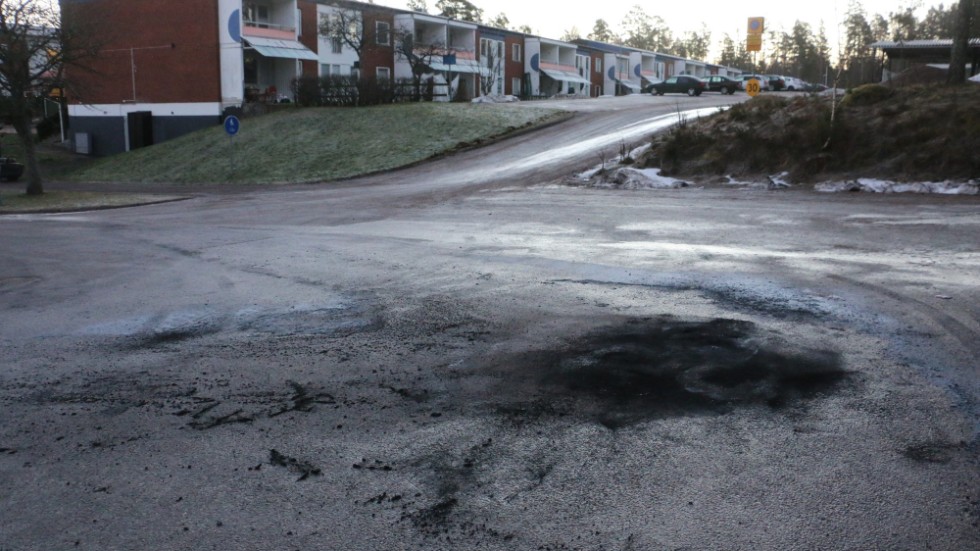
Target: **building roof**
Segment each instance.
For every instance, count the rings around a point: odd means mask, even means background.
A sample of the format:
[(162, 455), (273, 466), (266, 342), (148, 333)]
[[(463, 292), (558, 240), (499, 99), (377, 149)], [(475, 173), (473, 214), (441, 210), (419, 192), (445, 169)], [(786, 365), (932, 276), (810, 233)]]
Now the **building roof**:
[(631, 48), (605, 43), (597, 41), (579, 38), (572, 41), (575, 44), (598, 51), (623, 55), (628, 55), (635, 50)]
[[(879, 41), (872, 44), (870, 47), (885, 50), (907, 50), (930, 49), (947, 49), (952, 47), (953, 43), (953, 39), (933, 39), (929, 40), (888, 41)], [(969, 44), (971, 48), (976, 47), (980, 48), (980, 38), (971, 38)]]

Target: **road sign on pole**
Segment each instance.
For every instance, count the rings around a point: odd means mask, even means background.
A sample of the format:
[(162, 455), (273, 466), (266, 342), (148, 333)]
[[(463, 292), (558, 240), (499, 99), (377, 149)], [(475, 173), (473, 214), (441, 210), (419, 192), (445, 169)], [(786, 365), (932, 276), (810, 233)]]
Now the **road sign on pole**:
[(233, 173), (235, 164), (234, 139), (240, 129), (241, 125), (240, 121), (235, 115), (230, 115), (224, 119), (224, 128), (229, 137), (231, 148), (229, 156), (229, 174)]
[(758, 95), (761, 91), (761, 83), (756, 79), (750, 79), (745, 82), (745, 88), (746, 92), (750, 97), (754, 97)]
[(748, 20), (748, 35), (760, 35), (764, 32), (765, 28), (765, 17), (750, 17)]
[(747, 36), (747, 51), (752, 52), (756, 52), (761, 51), (762, 47), (762, 35), (751, 35), (751, 34)]
[(239, 132), (240, 128), (240, 120), (236, 116), (232, 115), (225, 118), (224, 123), (224, 128), (226, 132), (229, 136), (235, 136)]

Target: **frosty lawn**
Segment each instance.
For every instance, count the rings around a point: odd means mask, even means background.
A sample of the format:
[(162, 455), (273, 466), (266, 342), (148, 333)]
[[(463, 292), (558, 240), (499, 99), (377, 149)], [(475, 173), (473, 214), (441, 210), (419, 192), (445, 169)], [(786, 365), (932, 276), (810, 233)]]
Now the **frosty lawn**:
[(565, 116), (565, 112), (542, 108), (509, 108), (505, 106), (425, 103), (362, 108), (333, 108), (295, 109), (268, 115), (243, 119), (240, 133), (232, 141), (219, 125), (168, 142), (101, 160), (71, 175), (74, 181), (237, 184), (302, 183), (342, 179), (408, 165)]

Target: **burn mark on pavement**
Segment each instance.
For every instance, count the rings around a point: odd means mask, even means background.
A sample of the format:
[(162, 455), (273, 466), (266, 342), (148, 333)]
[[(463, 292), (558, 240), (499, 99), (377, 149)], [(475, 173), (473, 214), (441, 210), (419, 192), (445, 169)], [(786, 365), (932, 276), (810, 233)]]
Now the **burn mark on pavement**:
[(675, 416), (723, 413), (739, 406), (762, 404), (778, 408), (839, 389), (848, 376), (837, 353), (831, 351), (794, 348), (765, 335), (751, 322), (726, 319), (687, 321), (667, 317), (655, 319), (633, 319), (621, 326), (595, 332), (560, 349), (533, 353), (517, 359), (501, 377), (511, 383), (500, 390), (515, 399), (496, 410), (510, 417), (519, 412), (542, 416), (560, 412), (572, 415), (585, 415), (609, 428), (614, 429), (653, 419)]

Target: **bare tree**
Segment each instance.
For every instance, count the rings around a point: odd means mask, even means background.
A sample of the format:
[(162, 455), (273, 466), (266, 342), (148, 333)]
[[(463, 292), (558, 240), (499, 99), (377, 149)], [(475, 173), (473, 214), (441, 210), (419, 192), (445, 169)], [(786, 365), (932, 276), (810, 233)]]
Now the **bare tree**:
[(359, 60), (367, 46), (373, 42), (373, 37), (364, 25), (362, 13), (358, 10), (343, 7), (338, 3), (333, 3), (332, 7), (337, 8), (333, 14), (324, 14), (321, 18), (319, 25), (319, 31), (321, 35), (329, 38), (338, 47), (346, 46), (355, 51)]
[(423, 44), (417, 44), (413, 33), (407, 29), (393, 32), (395, 54), (397, 58), (406, 61), (411, 69), (414, 93), (412, 98), (418, 102), (422, 97), (422, 82), (424, 75), (434, 72), (431, 66), (436, 60), (455, 52), (441, 43)]
[(492, 95), (494, 90), (498, 83), (502, 72), (503, 62), (502, 42), (495, 42), (491, 41), (488, 45), (485, 53), (481, 56), (482, 66), (486, 69), (485, 73), (481, 72), (480, 81), (480, 88), (483, 95), (487, 96)]
[(413, 11), (421, 13), (428, 13), (428, 8), (426, 0), (409, 0), (407, 3), (407, 8)]
[(79, 13), (62, 22), (62, 13), (53, 0), (0, 0), (0, 90), (10, 118), (24, 149), (24, 162), (27, 174), (27, 195), (41, 195), (44, 191), (36, 155), (36, 147), (32, 125), (37, 98), (47, 97), (54, 88), (66, 89), (71, 84), (65, 79), (64, 68), (69, 64), (82, 69), (85, 60), (93, 58), (97, 55), (101, 34), (94, 31), (92, 18), (85, 18)]

